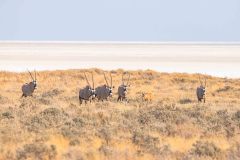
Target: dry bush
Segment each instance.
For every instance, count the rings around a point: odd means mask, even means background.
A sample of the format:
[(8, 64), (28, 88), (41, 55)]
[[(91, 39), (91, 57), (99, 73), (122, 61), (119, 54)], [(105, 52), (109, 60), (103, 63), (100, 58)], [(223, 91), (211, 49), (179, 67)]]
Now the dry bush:
[(47, 98), (45, 97), (50, 98), (54, 98), (52, 97), (57, 96), (63, 93), (65, 91), (57, 89), (52, 89), (54, 90), (51, 90), (42, 94), (41, 96), (44, 98)]
[(56, 108), (47, 108), (38, 114), (30, 118), (30, 120), (26, 122), (27, 127), (28, 125), (28, 130), (37, 132), (43, 130), (51, 128), (56, 128), (66, 122), (69, 117), (69, 115), (63, 111), (60, 110)]
[(47, 98), (37, 98), (39, 104), (47, 105), (51, 105), (52, 103), (50, 102), (52, 101)]
[(80, 142), (78, 139), (74, 139), (70, 141), (69, 144), (71, 146), (77, 146), (81, 143)]
[(109, 159), (112, 155), (113, 157), (113, 148), (110, 147), (112, 146), (107, 145), (103, 145), (99, 148), (99, 152), (104, 154), (105, 157), (109, 157)]
[(0, 116), (0, 120), (3, 119), (8, 118), (6, 119), (10, 119), (14, 118), (13, 114), (9, 111), (5, 112), (3, 112)]
[(192, 100), (188, 98), (183, 98), (185, 99), (180, 99), (179, 102), (181, 104), (190, 104), (194, 102)]
[(219, 89), (215, 91), (219, 93), (220, 92), (225, 92), (235, 89), (233, 87), (229, 86), (224, 86), (223, 88), (219, 88)]
[(220, 133), (224, 133), (227, 137), (231, 137), (235, 135), (235, 133), (236, 123), (233, 122), (231, 118), (231, 115), (226, 111), (228, 110), (220, 110), (215, 113), (215, 114), (211, 116), (207, 116), (205, 121), (208, 122), (207, 125), (205, 124), (207, 130), (206, 131), (213, 134)]
[(41, 143), (40, 144), (36, 143), (32, 143), (34, 144), (26, 144), (21, 148), (16, 151), (16, 159), (21, 160), (29, 159), (44, 160), (51, 160), (55, 159), (57, 154), (56, 150), (56, 146), (53, 145), (49, 146), (46, 145)]
[(193, 147), (190, 152), (191, 155), (198, 157), (210, 157), (214, 159), (219, 158), (223, 155), (221, 155), (221, 150), (214, 144), (213, 143), (205, 142), (197, 141), (193, 146)]
[(84, 158), (83, 154), (80, 150), (75, 148), (72, 148), (70, 149), (65, 153), (61, 156), (61, 159), (66, 160), (84, 160), (87, 158)]
[(158, 147), (159, 143), (159, 139), (157, 137), (153, 137), (144, 133), (145, 132), (139, 131), (135, 131), (133, 134), (132, 138), (132, 142), (137, 145), (141, 147), (143, 153), (144, 152), (149, 152), (154, 155), (159, 153), (159, 149)]
[(240, 127), (240, 110), (239, 110), (235, 112), (232, 117), (232, 119), (237, 125), (239, 129)]

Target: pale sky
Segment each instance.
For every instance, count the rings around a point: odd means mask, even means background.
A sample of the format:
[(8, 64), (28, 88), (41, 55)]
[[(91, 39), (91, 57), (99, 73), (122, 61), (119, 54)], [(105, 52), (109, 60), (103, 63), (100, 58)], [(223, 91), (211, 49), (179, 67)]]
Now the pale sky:
[(0, 0), (0, 40), (33, 40), (40, 41), (44, 40), (51, 41), (51, 40), (58, 41), (207, 41), (240, 42), (240, 0)]

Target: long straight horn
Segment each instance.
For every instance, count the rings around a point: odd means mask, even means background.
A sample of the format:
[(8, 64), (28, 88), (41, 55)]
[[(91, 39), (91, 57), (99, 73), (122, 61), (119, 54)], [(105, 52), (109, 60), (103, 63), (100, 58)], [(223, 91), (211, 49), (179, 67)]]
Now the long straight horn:
[(37, 81), (36, 74), (36, 70), (34, 70), (35, 74), (35, 81)]
[(84, 75), (87, 82), (90, 87), (90, 84), (84, 71)]
[(109, 86), (105, 73), (103, 71), (104, 76), (107, 86)]
[(124, 78), (123, 80), (124, 72), (122, 75), (122, 83), (124, 86)]
[(93, 86), (92, 86), (94, 90), (94, 83), (93, 72), (92, 74), (92, 80)]
[(205, 82), (204, 87), (206, 87), (206, 76), (205, 78)]
[(202, 84), (202, 82), (200, 76), (198, 75), (201, 86)]
[(130, 76), (130, 74), (127, 75), (129, 75), (128, 77), (127, 86), (129, 84)]
[(111, 84), (111, 88), (112, 86), (112, 76), (110, 72)]
[(33, 81), (34, 81), (34, 79), (30, 71), (28, 70), (29, 73)]

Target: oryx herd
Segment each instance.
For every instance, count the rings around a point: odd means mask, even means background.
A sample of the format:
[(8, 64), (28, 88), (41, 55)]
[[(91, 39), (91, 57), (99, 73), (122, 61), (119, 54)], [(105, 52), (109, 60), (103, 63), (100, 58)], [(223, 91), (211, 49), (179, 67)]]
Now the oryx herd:
[[(86, 104), (88, 100), (89, 101), (91, 102), (94, 98), (96, 98), (100, 101), (108, 100), (109, 97), (112, 97), (112, 89), (114, 89), (114, 87), (112, 84), (112, 76), (110, 72), (110, 86), (109, 83), (108, 79), (105, 74), (106, 73), (103, 73), (106, 84), (100, 86), (95, 89), (94, 87), (94, 83), (93, 74), (92, 75), (92, 84), (93, 82), (92, 88), (90, 85), (87, 77), (85, 73), (84, 73), (86, 81), (88, 85), (84, 88), (80, 89), (79, 94), (79, 101), (81, 105), (84, 99)], [(118, 97), (117, 101), (123, 101), (123, 100), (127, 101), (127, 89), (129, 86), (130, 74), (128, 74), (128, 78), (127, 83), (124, 83), (124, 73), (122, 76), (122, 83), (118, 88)]]
[[(107, 99), (112, 96), (114, 87), (112, 83), (112, 76), (109, 72), (110, 82), (103, 71), (103, 76), (105, 80), (106, 83), (95, 88), (94, 82), (94, 78), (93, 73), (91, 73), (92, 85), (92, 87), (89, 82), (89, 81), (85, 72), (84, 71), (84, 76), (87, 83), (87, 85), (83, 88), (79, 90), (79, 103), (82, 104), (84, 100), (85, 101), (85, 105), (89, 100), (90, 104), (95, 98), (99, 101), (109, 100)], [(129, 73), (123, 73), (122, 76), (122, 84), (119, 85), (117, 92), (118, 96), (117, 101), (123, 101), (127, 102), (128, 101), (127, 96), (128, 89), (130, 86), (129, 82), (130, 80), (130, 75)], [(22, 87), (22, 97), (27, 97), (32, 95), (35, 89), (37, 89), (37, 78), (36, 71), (34, 71), (34, 78), (30, 71), (28, 71), (32, 81), (28, 83), (25, 83)], [(202, 102), (202, 100), (205, 104), (206, 99), (205, 95), (206, 89), (206, 76), (204, 79), (204, 85), (200, 75), (199, 78), (200, 85), (197, 87), (196, 92), (198, 102)], [(152, 95), (146, 94), (148, 93), (143, 93), (142, 96), (143, 99), (148, 99), (150, 102), (152, 99)], [(124, 76), (127, 74), (127, 80), (124, 79)]]

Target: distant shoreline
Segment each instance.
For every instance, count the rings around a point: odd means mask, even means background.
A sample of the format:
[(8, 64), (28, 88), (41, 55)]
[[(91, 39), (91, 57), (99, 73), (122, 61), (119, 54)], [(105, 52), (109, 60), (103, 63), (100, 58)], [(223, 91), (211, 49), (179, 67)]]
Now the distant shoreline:
[(54, 42), (18, 42), (0, 42), (0, 70), (11, 71), (25, 71), (26, 69), (51, 70), (79, 68), (100, 68), (108, 70), (114, 70), (120, 68), (128, 70), (136, 70), (140, 69), (144, 70), (149, 69), (158, 71), (171, 73), (175, 72), (184, 73), (198, 73), (207, 74), (220, 77), (240, 78), (240, 44), (231, 43), (225, 44), (219, 43), (209, 44), (201, 43), (203, 44), (189, 43), (180, 43), (176, 44), (164, 42), (144, 42), (118, 42)]

